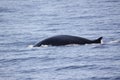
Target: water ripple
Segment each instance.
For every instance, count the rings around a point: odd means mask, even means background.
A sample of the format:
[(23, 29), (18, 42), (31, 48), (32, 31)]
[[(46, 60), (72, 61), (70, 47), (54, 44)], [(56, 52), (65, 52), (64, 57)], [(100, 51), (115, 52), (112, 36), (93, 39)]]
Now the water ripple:
[(0, 7), (0, 13), (4, 12), (7, 13), (15, 12), (16, 11), (8, 8), (6, 8)]
[(81, 65), (83, 66), (79, 65), (71, 65), (69, 66), (58, 68), (57, 67), (56, 71), (66, 70), (79, 69), (94, 69), (98, 67), (94, 65)]
[(114, 77), (93, 77), (87, 80), (120, 80), (120, 76), (114, 76), (116, 77), (112, 76)]
[(105, 16), (78, 16), (76, 17), (71, 17), (68, 19), (92, 19), (101, 18)]
[(44, 62), (48, 61), (55, 60), (55, 58), (45, 57), (29, 57), (25, 58), (20, 58), (8, 59), (0, 59), (0, 63), (11, 64), (9, 63), (16, 64), (22, 62), (33, 60), (38, 60), (42, 62), (44, 61)]

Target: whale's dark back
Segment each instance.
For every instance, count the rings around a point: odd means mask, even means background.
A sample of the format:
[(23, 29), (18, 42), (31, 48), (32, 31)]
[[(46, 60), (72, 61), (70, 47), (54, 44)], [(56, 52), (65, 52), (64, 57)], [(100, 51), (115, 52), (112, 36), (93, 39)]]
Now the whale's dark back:
[(54, 36), (46, 39), (36, 44), (34, 47), (38, 47), (42, 45), (47, 45), (58, 46), (70, 44), (82, 44), (80, 45), (85, 44), (97, 43), (101, 43), (102, 36), (101, 38), (100, 36), (100, 38), (95, 40), (91, 40), (84, 38), (75, 36), (65, 35), (57, 35), (59, 36)]

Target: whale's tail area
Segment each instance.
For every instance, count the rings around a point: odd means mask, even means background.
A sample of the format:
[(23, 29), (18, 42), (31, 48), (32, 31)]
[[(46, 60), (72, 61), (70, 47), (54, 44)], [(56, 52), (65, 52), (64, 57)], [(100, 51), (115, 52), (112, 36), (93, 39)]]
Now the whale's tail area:
[(98, 39), (94, 40), (94, 43), (101, 43), (102, 42), (102, 38), (104, 37), (99, 37)]

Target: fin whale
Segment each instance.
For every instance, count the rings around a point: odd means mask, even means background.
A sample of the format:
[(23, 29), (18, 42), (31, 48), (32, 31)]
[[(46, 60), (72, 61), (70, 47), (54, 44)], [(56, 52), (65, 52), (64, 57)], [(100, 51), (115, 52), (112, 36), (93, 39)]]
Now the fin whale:
[(88, 44), (93, 44), (91, 43), (100, 44), (101, 43), (102, 37), (97, 38), (99, 39), (91, 40), (84, 38), (76, 36), (66, 35), (58, 35), (56, 36), (50, 37), (41, 41), (34, 45), (34, 47), (40, 47), (41, 45), (45, 45), (58, 46), (66, 45), (71, 44), (77, 44), (81, 45)]

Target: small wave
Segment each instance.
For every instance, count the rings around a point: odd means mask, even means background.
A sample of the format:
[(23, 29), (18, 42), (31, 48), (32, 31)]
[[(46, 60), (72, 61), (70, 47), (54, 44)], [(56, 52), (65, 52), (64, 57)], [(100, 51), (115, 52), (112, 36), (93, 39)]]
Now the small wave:
[(93, 77), (89, 80), (110, 80), (112, 78), (108, 77), (99, 77), (101, 78), (95, 77)]
[(0, 12), (16, 12), (13, 10), (8, 8), (0, 7)]
[(50, 45), (41, 45), (41, 47), (48, 47)]
[(105, 16), (77, 16), (68, 18), (69, 19), (88, 19), (101, 18)]
[(119, 0), (108, 0), (104, 2), (110, 2), (108, 3), (115, 2), (119, 2)]
[(101, 44), (104, 44), (104, 42), (105, 41), (101, 40)]
[(77, 69), (82, 67), (80, 66), (66, 66), (68, 67), (64, 67), (56, 69), (57, 71), (67, 69)]
[(21, 73), (31, 73), (39, 71), (36, 69), (30, 69), (28, 70), (24, 70), (18, 71)]
[(104, 44), (100, 45), (95, 45), (91, 48), (96, 49), (96, 48), (103, 49), (108, 48), (108, 46)]
[(115, 40), (108, 42), (108, 44), (119, 43), (120, 43), (120, 40)]
[[(27, 49), (28, 48), (31, 49), (35, 46), (34, 45), (28, 45)], [(44, 47), (45, 48), (51, 46), (49, 45), (41, 45), (40, 47)], [(35, 48), (36, 48), (36, 47), (35, 47)], [(38, 48), (38, 47), (37, 47), (37, 48)]]
[(48, 61), (55, 60), (57, 58), (45, 57), (25, 57), (23, 58), (17, 58), (5, 59), (0, 59), (0, 63), (4, 63), (15, 62), (19, 62), (31, 60), (35, 60), (44, 61)]
[(28, 45), (27, 49), (28, 48), (29, 49), (33, 49), (33, 48), (37, 49), (41, 47), (42, 48), (46, 48), (50, 46), (48, 45), (42, 45), (39, 47), (34, 47), (34, 45)]
[(64, 45), (68, 47), (75, 46), (79, 46), (79, 44), (67, 44), (69, 45)]
[(28, 45), (28, 48), (33, 48), (34, 45)]
[(91, 69), (95, 68), (95, 65), (81, 65), (83, 66), (79, 65), (70, 65), (72, 66), (60, 67), (62, 68), (57, 68), (56, 71), (63, 70), (68, 70), (75, 69), (79, 69), (84, 68)]
[(93, 77), (88, 80), (120, 80), (120, 77), (118, 76), (113, 77), (115, 76), (111, 77), (113, 76), (109, 77)]
[(0, 63), (6, 63), (9, 62), (7, 63), (12, 62), (19, 62), (20, 60), (20, 62), (28, 60), (35, 59), (39, 57), (29, 57), (27, 58), (19, 58), (7, 59), (0, 59)]
[[(112, 40), (114, 41), (104, 42), (102, 40), (101, 45), (99, 45), (95, 44), (96, 45), (98, 46), (95, 46), (95, 48), (101, 47), (105, 47), (105, 45), (112, 44), (119, 44), (120, 42), (120, 40)], [(94, 44), (93, 44), (93, 45), (94, 45)]]

